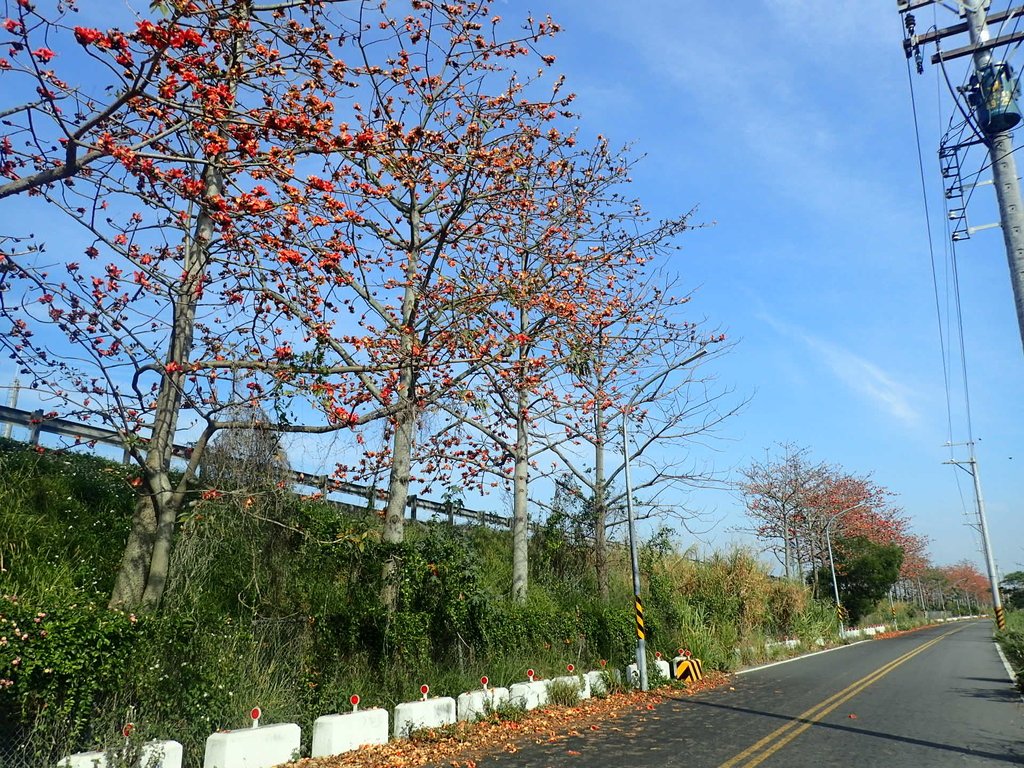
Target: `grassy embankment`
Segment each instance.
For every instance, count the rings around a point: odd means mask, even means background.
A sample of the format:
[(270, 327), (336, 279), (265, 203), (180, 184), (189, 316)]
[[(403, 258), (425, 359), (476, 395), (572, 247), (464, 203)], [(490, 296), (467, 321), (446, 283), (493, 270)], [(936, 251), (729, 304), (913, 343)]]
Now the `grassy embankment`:
[[(192, 505), (181, 523), (171, 582), (160, 614), (136, 617), (104, 608), (126, 535), (131, 503), (131, 469), (78, 454), (37, 454), (16, 444), (2, 443), (0, 455), (0, 743), (17, 745), (19, 761), (39, 765), (72, 751), (115, 741), (126, 719), (137, 724), (137, 736), (182, 740), (192, 762), (200, 758), (205, 737), (216, 729), (245, 726), (250, 706), (262, 706), (265, 722), (299, 722), (307, 734), (315, 716), (344, 709), (349, 694), (359, 692), (366, 707), (416, 698), (419, 684), (429, 682), (432, 694), (451, 695), (476, 687), (482, 673), (498, 686), (523, 679), (528, 666), (549, 677), (569, 663), (589, 669), (603, 659), (620, 666), (632, 657), (633, 619), (629, 571), (622, 552), (614, 553), (610, 601), (598, 600), (585, 531), (550, 520), (531, 538), (531, 592), (523, 605), (512, 601), (509, 533), (439, 522), (412, 525), (402, 546), (401, 611), (389, 622), (379, 602), (379, 564), (385, 552), (376, 515), (342, 514), (336, 506), (279, 492), (241, 495)], [(641, 555), (650, 650), (669, 654), (680, 646), (691, 648), (710, 669), (727, 670), (790, 652), (781, 647), (766, 650), (769, 638), (798, 637), (808, 643), (835, 633), (830, 607), (813, 602), (805, 588), (773, 579), (751, 555), (739, 550), (696, 563), (659, 536), (643, 546)]]
[(996, 638), (1016, 675), (1018, 689), (1024, 694), (1024, 611), (1017, 610), (1006, 613), (1007, 627), (1005, 631), (996, 633)]

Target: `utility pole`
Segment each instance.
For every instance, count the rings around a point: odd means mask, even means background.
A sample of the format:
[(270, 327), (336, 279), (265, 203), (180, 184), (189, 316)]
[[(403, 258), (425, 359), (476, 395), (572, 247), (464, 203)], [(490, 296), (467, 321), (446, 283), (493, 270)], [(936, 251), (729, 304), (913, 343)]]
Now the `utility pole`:
[[(20, 389), (20, 379), (14, 378), (8, 392), (7, 406), (11, 408), (16, 408), (17, 406)], [(13, 432), (13, 424), (8, 422), (4, 427), (3, 435), (4, 439), (11, 440)]]
[(968, 97), (981, 137), (989, 151), (1021, 341), (1024, 346), (1024, 212), (1013, 149), (1011, 130), (1022, 118), (1016, 103), (1017, 82), (1007, 64), (993, 59), (992, 52), (995, 48), (1024, 40), (1024, 32), (1018, 31), (992, 38), (989, 31), (989, 22), (997, 23), (1019, 16), (1022, 11), (1020, 7), (990, 15), (986, 12), (990, 0), (957, 0), (964, 23), (918, 35), (912, 9), (931, 4), (936, 0), (897, 0), (897, 5), (904, 18), (908, 36), (904, 41), (906, 56), (915, 58), (918, 73), (924, 72), (920, 46), (966, 31), (970, 40), (970, 46), (937, 52), (931, 59), (933, 65), (965, 55), (972, 55), (974, 70)]
[[(986, 132), (996, 193), (1021, 339), (1024, 345), (1024, 212), (1013, 149), (1012, 135), (1008, 129)], [(959, 0), (966, 13), (971, 43), (977, 48), (973, 55), (975, 74), (981, 89), (981, 97), (986, 100), (986, 107), (994, 101), (999, 103), (1005, 98), (1012, 104), (1017, 81), (1011, 80), (1011, 92), (1005, 95), (986, 86), (987, 79), (994, 70), (991, 48), (982, 47), (990, 40), (984, 0)]]
[(969, 457), (967, 461), (959, 461), (951, 460), (945, 463), (951, 464), (967, 472), (971, 475), (973, 481), (977, 508), (978, 526), (981, 535), (988, 574), (990, 581), (996, 623), (999, 630), (1006, 630), (1005, 614), (1000, 595), (997, 570), (990, 542), (977, 460), (975, 456), (973, 442), (967, 442)]

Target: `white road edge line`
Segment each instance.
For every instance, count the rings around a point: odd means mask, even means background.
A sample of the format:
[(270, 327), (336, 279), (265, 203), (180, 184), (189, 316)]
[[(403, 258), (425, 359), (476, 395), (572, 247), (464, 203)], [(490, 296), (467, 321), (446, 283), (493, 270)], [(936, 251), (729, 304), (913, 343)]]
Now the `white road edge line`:
[[(993, 640), (998, 655), (1007, 673), (1010, 684), (1016, 689), (1016, 676), (998, 641)], [(1020, 693), (1021, 702), (1024, 702), (1024, 693)]]
[[(876, 639), (874, 636), (845, 645), (842, 645), (816, 652), (800, 655), (772, 663), (744, 669), (736, 671), (733, 675), (740, 675), (765, 669), (789, 663), (819, 655), (855, 646), (866, 642), (870, 642)], [(925, 625), (920, 628), (933, 628), (941, 625), (935, 624), (933, 625)], [(974, 618), (972, 617), (956, 617), (960, 620)], [(1015, 679), (1014, 678), (1011, 670), (1011, 680)], [(1000, 655), (1002, 655), (1001, 648)], [(1006, 664), (1005, 657), (1004, 664)]]
[(767, 664), (739, 670), (733, 674), (740, 675), (765, 669), (824, 654), (856, 646), (863, 643), (870, 642), (874, 638), (870, 638), (852, 643), (793, 657), (779, 661)]

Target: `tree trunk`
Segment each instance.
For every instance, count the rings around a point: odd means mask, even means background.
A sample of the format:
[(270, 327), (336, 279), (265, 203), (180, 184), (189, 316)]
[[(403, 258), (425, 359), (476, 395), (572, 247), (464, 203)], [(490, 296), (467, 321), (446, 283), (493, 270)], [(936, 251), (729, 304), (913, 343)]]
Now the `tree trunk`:
[[(417, 210), (413, 208), (410, 223), (412, 247), (409, 252), (405, 270), (406, 283), (402, 305), (402, 332), (399, 351), (401, 365), (396, 396), (398, 408), (394, 418), (394, 432), (392, 444), (392, 460), (388, 484), (388, 494), (382, 538), (387, 545), (398, 545), (404, 540), (404, 520), (409, 491), (415, 424), (417, 417), (417, 390), (415, 348), (416, 342), (413, 330), (418, 297), (417, 289), (419, 257), (417, 246), (419, 219)], [(394, 615), (398, 608), (400, 565), (398, 554), (393, 550), (386, 556), (382, 570), (382, 601), (389, 617)]]
[(516, 440), (514, 462), (513, 531), (512, 529), (513, 545), (512, 591), (514, 600), (520, 602), (525, 601), (528, 587), (528, 531), (529, 523), (528, 500), (528, 454), (529, 440), (527, 414), (527, 391), (520, 387), (517, 397)]
[(161, 473), (159, 480), (160, 487), (156, 494), (157, 526), (147, 580), (141, 603), (142, 609), (153, 611), (159, 607), (167, 582), (170, 570), (170, 559), (176, 522), (181, 506), (180, 495), (172, 492), (167, 473)]
[(131, 526), (109, 602), (108, 607), (112, 609), (132, 609), (141, 606), (149, 571), (157, 527), (157, 517), (152, 496), (148, 493), (140, 493), (136, 497)]
[[(383, 541), (390, 545), (400, 544), (404, 539), (404, 519), (410, 480), (413, 443), (413, 433), (416, 415), (415, 403), (410, 392), (404, 387), (399, 392), (400, 407), (395, 417), (392, 447), (392, 460), (388, 485), (388, 499), (385, 511)], [(396, 552), (392, 551), (385, 558), (382, 575), (382, 601), (389, 615), (393, 615), (398, 609), (398, 586), (400, 561)]]
[[(183, 498), (183, 494), (171, 492), (170, 466), (181, 407), (187, 366), (193, 347), (196, 310), (209, 261), (209, 247), (214, 235), (214, 222), (205, 211), (198, 215), (193, 240), (185, 243), (185, 260), (182, 279), (178, 286), (173, 308), (171, 336), (160, 381), (150, 438), (146, 445), (143, 481), (133, 514), (132, 527), (109, 603), (110, 608), (155, 610), (159, 606), (167, 580), (174, 528)], [(211, 163), (202, 171), (206, 196), (210, 198), (222, 194), (224, 183), (220, 171)]]

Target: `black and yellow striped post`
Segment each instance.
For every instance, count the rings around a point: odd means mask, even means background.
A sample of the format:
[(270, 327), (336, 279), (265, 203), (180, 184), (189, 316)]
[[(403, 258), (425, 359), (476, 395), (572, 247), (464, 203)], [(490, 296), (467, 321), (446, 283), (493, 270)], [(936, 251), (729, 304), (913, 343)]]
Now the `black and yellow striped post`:
[(1005, 610), (1002, 605), (1000, 605), (995, 607), (995, 614), (997, 627), (1000, 631), (1004, 631), (1006, 629)]
[(639, 595), (635, 595), (635, 611), (636, 631), (638, 640), (642, 641), (646, 641), (646, 630), (644, 620), (644, 610), (642, 601)]

